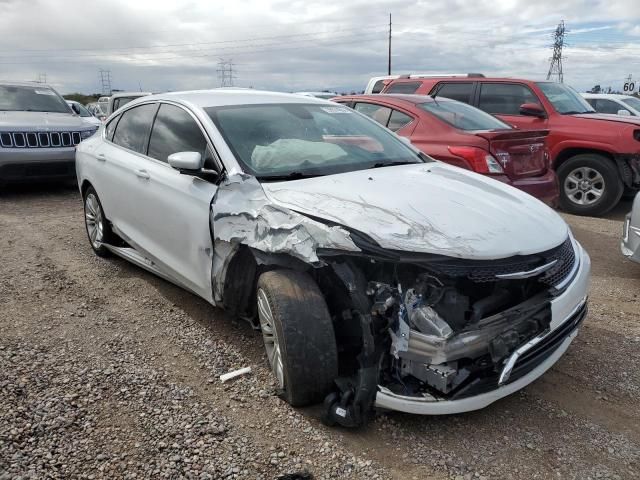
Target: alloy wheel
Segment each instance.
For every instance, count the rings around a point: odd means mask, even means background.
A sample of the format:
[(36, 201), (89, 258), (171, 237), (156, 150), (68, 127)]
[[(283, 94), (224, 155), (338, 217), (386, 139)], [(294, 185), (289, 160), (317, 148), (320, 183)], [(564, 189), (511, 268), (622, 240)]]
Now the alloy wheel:
[(598, 201), (604, 193), (605, 189), (605, 182), (601, 173), (593, 168), (587, 167), (580, 167), (571, 171), (566, 177), (563, 185), (565, 194), (570, 201), (579, 205), (592, 205)]
[(284, 374), (284, 370), (279, 340), (275, 327), (274, 319), (272, 311), (266, 292), (262, 289), (258, 289), (257, 296), (258, 314), (267, 356), (273, 372), (276, 377), (280, 389), (284, 389), (285, 385)]
[(102, 244), (104, 236), (104, 218), (97, 198), (94, 193), (89, 193), (85, 200), (85, 221), (88, 234), (91, 243), (94, 249), (99, 249)]

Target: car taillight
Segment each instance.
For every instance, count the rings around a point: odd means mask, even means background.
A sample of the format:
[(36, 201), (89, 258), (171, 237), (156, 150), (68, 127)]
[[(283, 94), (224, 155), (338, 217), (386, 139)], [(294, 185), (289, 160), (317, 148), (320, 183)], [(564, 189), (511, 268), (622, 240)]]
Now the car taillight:
[(505, 172), (502, 167), (498, 162), (490, 153), (478, 147), (462, 146), (449, 146), (448, 149), (451, 153), (466, 160), (474, 172), (485, 174), (501, 174)]

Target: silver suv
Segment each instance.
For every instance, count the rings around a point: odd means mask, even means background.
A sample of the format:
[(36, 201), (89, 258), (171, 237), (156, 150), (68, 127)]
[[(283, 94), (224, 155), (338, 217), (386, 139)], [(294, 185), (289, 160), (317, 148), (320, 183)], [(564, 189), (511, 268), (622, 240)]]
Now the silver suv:
[(42, 179), (56, 179), (73, 178), (75, 174), (75, 148), (82, 140), (96, 133), (97, 127), (87, 125), (70, 108), (64, 100), (53, 88), (41, 83), (0, 82), (0, 184), (9, 182)]

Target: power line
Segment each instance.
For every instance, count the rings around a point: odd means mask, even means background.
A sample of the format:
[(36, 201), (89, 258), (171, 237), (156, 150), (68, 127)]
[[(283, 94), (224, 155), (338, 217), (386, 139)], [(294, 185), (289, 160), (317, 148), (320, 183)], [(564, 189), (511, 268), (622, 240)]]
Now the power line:
[(562, 53), (563, 43), (564, 45), (565, 27), (564, 20), (562, 20), (555, 30), (554, 36), (553, 55), (547, 76), (547, 81), (553, 76), (557, 76), (559, 82), (563, 83)]

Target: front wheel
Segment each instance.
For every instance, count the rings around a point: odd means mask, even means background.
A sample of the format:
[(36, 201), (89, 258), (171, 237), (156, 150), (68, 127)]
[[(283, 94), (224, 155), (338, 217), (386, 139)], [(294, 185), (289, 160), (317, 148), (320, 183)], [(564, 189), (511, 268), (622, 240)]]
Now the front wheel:
[(561, 165), (557, 170), (560, 186), (560, 205), (566, 212), (578, 215), (599, 216), (604, 214), (613, 208), (619, 201), (625, 189), (615, 164), (607, 157), (597, 154), (581, 154), (570, 158)]
[(334, 380), (338, 374), (338, 357), (333, 324), (324, 298), (317, 284), (307, 273), (289, 270), (277, 270), (263, 273), (259, 278), (256, 291), (257, 297), (258, 314), (267, 356), (282, 396), (292, 406), (302, 406), (319, 402), (332, 390)]

